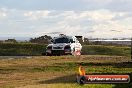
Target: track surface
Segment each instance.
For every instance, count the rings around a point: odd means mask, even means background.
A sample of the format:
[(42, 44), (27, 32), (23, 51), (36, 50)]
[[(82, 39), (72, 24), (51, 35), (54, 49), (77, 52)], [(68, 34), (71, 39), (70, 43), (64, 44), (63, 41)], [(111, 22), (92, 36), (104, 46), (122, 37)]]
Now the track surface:
[(127, 84), (117, 85), (119, 84), (106, 84), (102, 85), (100, 84), (93, 84), (81, 86), (79, 85), (75, 82), (76, 74), (78, 74), (78, 67), (80, 63), (85, 67), (86, 71), (88, 74), (101, 73), (125, 73), (123, 74), (130, 73), (131, 75), (132, 69), (132, 64), (128, 63), (129, 60), (130, 62), (130, 57), (118, 56), (107, 56), (95, 55), (97, 56), (91, 55), (84, 55), (79, 57), (69, 56), (54, 56), (50, 57), (46, 56), (0, 56), (0, 87), (3, 88), (71, 88), (107, 88), (125, 88), (125, 86), (131, 86)]

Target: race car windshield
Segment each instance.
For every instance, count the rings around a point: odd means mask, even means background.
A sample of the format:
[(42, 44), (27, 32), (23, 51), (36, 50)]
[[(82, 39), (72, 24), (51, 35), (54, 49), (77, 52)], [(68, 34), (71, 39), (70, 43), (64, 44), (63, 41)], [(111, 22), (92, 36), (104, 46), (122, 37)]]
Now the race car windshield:
[(60, 38), (58, 38), (54, 40), (54, 43), (70, 43), (69, 39), (64, 37)]

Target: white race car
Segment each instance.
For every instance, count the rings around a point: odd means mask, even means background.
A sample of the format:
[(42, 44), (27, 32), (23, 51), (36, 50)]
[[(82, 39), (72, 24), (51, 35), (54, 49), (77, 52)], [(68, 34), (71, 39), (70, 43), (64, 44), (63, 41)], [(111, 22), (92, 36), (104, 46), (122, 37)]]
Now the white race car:
[(49, 44), (46, 48), (46, 54), (47, 56), (56, 55), (64, 55), (71, 54), (69, 55), (74, 55), (78, 54), (76, 53), (81, 54), (81, 51), (82, 47), (80, 43), (79, 42), (75, 36), (71, 36), (61, 35), (58, 37), (56, 37), (51, 40), (51, 44)]

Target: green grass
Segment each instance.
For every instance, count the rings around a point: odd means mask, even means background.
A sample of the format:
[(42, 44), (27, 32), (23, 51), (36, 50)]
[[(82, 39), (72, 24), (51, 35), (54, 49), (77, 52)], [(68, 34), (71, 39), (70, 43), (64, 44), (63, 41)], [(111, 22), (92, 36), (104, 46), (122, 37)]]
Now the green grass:
[(130, 47), (122, 46), (112, 46), (98, 45), (84, 45), (82, 49), (82, 53), (88, 55), (114, 55), (121, 56), (119, 55), (126, 56), (130, 56), (131, 54), (131, 48)]
[[(35, 56), (36, 55), (40, 56), (42, 53), (45, 53), (45, 50), (47, 45), (41, 44), (36, 44), (28, 43), (30, 44), (26, 43), (25, 44), (23, 43), (0, 43), (0, 55), (3, 56), (17, 56), (15, 55), (19, 56), (26, 55), (26, 56), (33, 55)], [(125, 56), (130, 56), (131, 52), (131, 48), (126, 46), (113, 46), (97, 45), (83, 45), (82, 52), (82, 54), (87, 55), (110, 55)]]
[(12, 56), (19, 55), (17, 56), (31, 55), (41, 55), (43, 51), (44, 53), (45, 51), (46, 45), (39, 44), (25, 43), (0, 43), (0, 55), (3, 56)]
[(26, 57), (6, 57), (8, 59), (4, 59), (5, 57), (0, 57), (0, 88), (19, 88), (17, 87), (24, 88), (132, 88), (129, 86), (132, 86), (132, 83), (128, 84), (92, 84), (80, 85), (76, 83), (76, 76), (78, 73), (78, 68), (80, 64), (85, 68), (87, 74), (130, 74), (132, 79), (132, 64), (127, 62), (130, 61), (130, 58), (125, 56), (109, 56), (103, 55), (105, 56), (97, 55), (84, 55), (80, 57), (68, 56), (54, 56), (50, 57), (44, 56), (37, 56), (28, 58)]

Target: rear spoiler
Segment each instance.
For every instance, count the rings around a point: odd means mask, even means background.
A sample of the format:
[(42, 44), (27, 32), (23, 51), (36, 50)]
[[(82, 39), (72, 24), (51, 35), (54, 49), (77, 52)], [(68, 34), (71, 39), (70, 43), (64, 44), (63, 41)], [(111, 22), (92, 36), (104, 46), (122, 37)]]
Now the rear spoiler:
[(83, 36), (74, 36), (77, 38), (83, 38)]
[(84, 41), (84, 37), (82, 36), (74, 36), (78, 39), (82, 39), (83, 43)]

